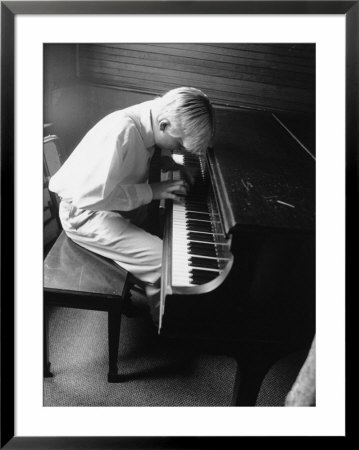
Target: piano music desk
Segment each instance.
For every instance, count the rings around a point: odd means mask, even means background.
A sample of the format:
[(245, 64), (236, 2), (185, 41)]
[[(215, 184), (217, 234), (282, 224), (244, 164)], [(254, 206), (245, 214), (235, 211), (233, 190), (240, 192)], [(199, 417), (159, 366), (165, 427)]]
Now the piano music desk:
[(120, 382), (121, 378), (117, 371), (117, 363), (120, 333), (121, 316), (125, 304), (129, 299), (129, 288), (130, 284), (129, 273), (114, 263), (83, 248), (74, 243), (62, 232), (45, 259), (44, 266), (44, 377), (53, 377), (50, 370), (48, 343), (48, 306), (56, 306), (91, 310), (108, 311), (109, 367), (108, 376), (108, 382)]

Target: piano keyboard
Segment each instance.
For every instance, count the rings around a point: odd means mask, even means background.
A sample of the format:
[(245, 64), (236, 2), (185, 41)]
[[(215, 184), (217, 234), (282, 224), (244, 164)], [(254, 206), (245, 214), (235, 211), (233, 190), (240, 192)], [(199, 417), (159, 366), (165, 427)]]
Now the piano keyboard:
[[(171, 278), (173, 287), (189, 287), (207, 284), (219, 277), (230, 260), (232, 256), (229, 252), (229, 242), (225, 239), (206, 167), (204, 160), (194, 155), (182, 155), (174, 154), (173, 158), (176, 163), (197, 171), (196, 180), (185, 197), (183, 197), (184, 203), (174, 202), (172, 212), (172, 227)], [(173, 181), (181, 179), (181, 171), (173, 172)]]

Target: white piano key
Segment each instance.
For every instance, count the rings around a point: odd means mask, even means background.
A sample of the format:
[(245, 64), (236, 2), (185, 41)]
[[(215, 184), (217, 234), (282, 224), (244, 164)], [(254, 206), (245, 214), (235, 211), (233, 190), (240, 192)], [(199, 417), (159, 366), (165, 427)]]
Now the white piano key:
[[(198, 225), (208, 223), (215, 223), (220, 224), (218, 212), (214, 207), (214, 201), (213, 194), (210, 193), (206, 200), (201, 201), (201, 197), (188, 199), (188, 204), (175, 201), (173, 202), (172, 217), (172, 272), (171, 277), (173, 286), (191, 286), (195, 285), (191, 271), (195, 270), (208, 272), (212, 272), (219, 275), (221, 271), (217, 268), (206, 267), (199, 265), (193, 266), (189, 258), (196, 257), (204, 260), (221, 262), (223, 260), (227, 261), (229, 258), (220, 258), (217, 256), (210, 256), (202, 255), (200, 249), (197, 253), (195, 249), (189, 250), (188, 243), (193, 242), (198, 242), (205, 245), (207, 242), (217, 253), (217, 245), (212, 240), (212, 236), (223, 236), (223, 233), (192, 230), (188, 220), (193, 224), (198, 221)], [(196, 161), (195, 157), (190, 158), (175, 154), (173, 158), (177, 164), (199, 168), (198, 175), (202, 177), (204, 184), (208, 182), (208, 173), (205, 165), (201, 158)], [(188, 218), (186, 213), (203, 213), (210, 214), (211, 220), (205, 219)], [(206, 241), (193, 239), (189, 239), (188, 233), (192, 231), (200, 235), (204, 238), (209, 237)], [(173, 174), (173, 180), (181, 179), (181, 172), (178, 171)]]

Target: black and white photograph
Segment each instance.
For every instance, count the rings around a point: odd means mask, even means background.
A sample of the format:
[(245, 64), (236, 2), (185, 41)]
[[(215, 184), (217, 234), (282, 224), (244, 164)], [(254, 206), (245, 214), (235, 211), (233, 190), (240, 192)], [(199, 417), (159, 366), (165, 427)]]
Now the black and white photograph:
[(347, 299), (354, 291), (348, 270), (354, 259), (358, 199), (359, 1), (163, 1), (9, 1), (0, 2), (1, 92), (1, 448), (75, 449), (80, 448), (182, 448), (237, 447), (243, 437), (347, 437)]
[(305, 43), (271, 44), (209, 43), (115, 43), (61, 44), (44, 44), (44, 406), (316, 406), (315, 359), (315, 170), (315, 107), (316, 45)]

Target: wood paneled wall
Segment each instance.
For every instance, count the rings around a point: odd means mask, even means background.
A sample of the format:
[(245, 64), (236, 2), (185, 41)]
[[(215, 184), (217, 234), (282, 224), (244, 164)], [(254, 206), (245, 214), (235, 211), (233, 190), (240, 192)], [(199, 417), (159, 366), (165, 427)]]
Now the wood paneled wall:
[(229, 43), (213, 44), (195, 44), (157, 43), (155, 44), (81, 44), (77, 45), (78, 55), (78, 75), (82, 80), (101, 85), (158, 95), (172, 88), (182, 86), (193, 86), (203, 90), (211, 99), (215, 105), (275, 111), (313, 112), (315, 103), (315, 44), (233, 44)]

